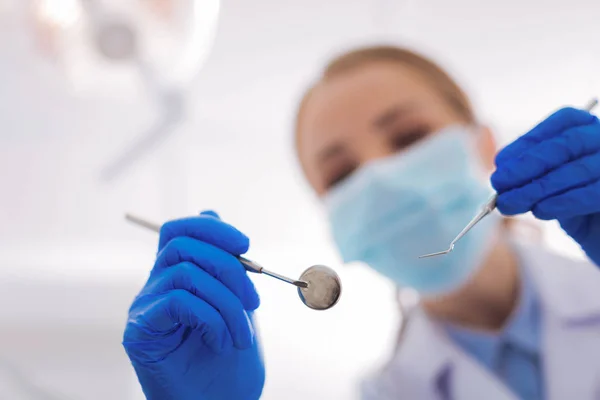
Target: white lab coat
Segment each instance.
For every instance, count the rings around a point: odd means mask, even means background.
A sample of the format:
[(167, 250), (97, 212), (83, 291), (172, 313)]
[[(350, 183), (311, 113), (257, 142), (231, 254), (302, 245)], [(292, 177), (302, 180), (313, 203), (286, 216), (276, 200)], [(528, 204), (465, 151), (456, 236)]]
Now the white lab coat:
[[(534, 285), (539, 294), (543, 321), (542, 334), (544, 390), (546, 400), (583, 400), (600, 399), (600, 269), (594, 265), (563, 258), (538, 247), (519, 247), (522, 265), (529, 271)], [(518, 399), (500, 380), (485, 369), (450, 340), (418, 307), (410, 316), (398, 350), (388, 365), (365, 382), (362, 388), (362, 399), (367, 400), (512, 400)]]

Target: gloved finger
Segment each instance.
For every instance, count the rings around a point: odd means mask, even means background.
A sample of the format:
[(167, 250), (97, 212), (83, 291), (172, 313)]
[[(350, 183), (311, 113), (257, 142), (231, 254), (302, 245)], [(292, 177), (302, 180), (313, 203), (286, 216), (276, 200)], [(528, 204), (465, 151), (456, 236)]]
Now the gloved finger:
[(225, 322), (219, 312), (206, 302), (184, 290), (173, 290), (156, 296), (154, 300), (145, 306), (130, 314), (130, 323), (141, 326), (145, 330), (157, 333), (169, 332), (181, 325), (200, 332), (204, 343), (216, 353), (222, 352), (232, 347), (232, 341)]
[(192, 263), (183, 262), (161, 272), (159, 277), (151, 281), (144, 291), (150, 294), (162, 293), (177, 289), (185, 290), (209, 304), (221, 314), (227, 326), (235, 346), (240, 349), (250, 348), (253, 344), (253, 333), (252, 326), (241, 302), (235, 295), (220, 282)]
[(227, 252), (207, 243), (187, 237), (175, 237), (159, 252), (152, 275), (163, 269), (185, 262), (193, 263), (221, 282), (240, 299), (245, 309), (253, 310), (259, 307), (259, 298), (255, 288), (246, 271), (237, 258)]
[(547, 139), (559, 135), (564, 131), (568, 129), (593, 123), (597, 118), (588, 112), (583, 110), (567, 107), (557, 111), (540, 123), (527, 133), (516, 140), (507, 146), (498, 153), (496, 157), (496, 165), (499, 166), (508, 160), (519, 157), (525, 150)]
[(538, 218), (544, 220), (559, 219), (563, 219), (592, 214), (600, 212), (600, 179), (594, 182), (582, 187), (570, 190), (565, 193), (546, 199), (535, 206), (532, 213)]
[[(538, 179), (533, 180), (524, 186), (499, 194), (496, 204), (500, 212), (509, 215), (521, 214), (533, 210), (538, 203), (552, 197), (566, 192), (571, 189), (581, 187), (600, 179), (600, 153), (596, 153), (568, 163), (557, 169)], [(600, 132), (597, 134), (600, 139)]]
[(524, 150), (519, 156), (512, 159), (508, 159), (498, 166), (491, 178), (492, 186), (499, 193), (520, 187), (534, 180), (542, 177), (548, 173), (572, 161), (600, 151), (600, 124), (595, 123), (566, 130), (562, 134), (540, 143), (535, 144)]
[(207, 210), (203, 211), (199, 214), (202, 215), (211, 216), (215, 218), (220, 219), (220, 216), (215, 211), (211, 210)]
[(190, 217), (171, 221), (164, 224), (161, 229), (159, 244), (159, 252), (171, 240), (176, 237), (185, 236), (193, 238), (213, 245), (235, 255), (239, 255), (248, 251), (249, 245), (249, 238), (232, 226), (214, 217), (214, 215), (201, 215), (194, 217)]

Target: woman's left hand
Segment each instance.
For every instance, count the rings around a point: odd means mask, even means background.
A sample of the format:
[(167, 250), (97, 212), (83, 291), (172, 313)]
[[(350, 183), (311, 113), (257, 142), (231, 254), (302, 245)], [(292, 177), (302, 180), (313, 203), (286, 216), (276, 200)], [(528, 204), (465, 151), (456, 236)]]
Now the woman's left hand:
[(582, 248), (593, 262), (600, 266), (600, 121), (588, 112), (571, 108), (565, 108), (556, 112), (530, 131), (500, 151), (496, 158), (496, 169), (491, 179), (492, 184), (498, 194), (497, 207), (500, 212), (506, 215), (522, 214), (530, 211), (538, 218), (544, 220), (558, 220), (561, 226)]

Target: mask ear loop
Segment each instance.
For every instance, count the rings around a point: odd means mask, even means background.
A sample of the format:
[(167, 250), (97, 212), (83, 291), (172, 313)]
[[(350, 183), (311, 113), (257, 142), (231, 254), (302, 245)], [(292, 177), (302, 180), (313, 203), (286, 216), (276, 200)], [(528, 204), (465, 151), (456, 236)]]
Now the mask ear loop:
[(487, 128), (481, 123), (476, 121), (468, 125), (468, 129), (472, 136), (472, 140), (470, 140), (469, 147), (471, 154), (471, 160), (473, 164), (477, 169), (477, 174), (480, 179), (485, 179), (489, 186), (490, 190), (494, 190), (493, 189), (490, 182), (490, 175), (487, 164), (487, 160), (480, 154), (480, 150), (477, 146), (477, 141), (481, 140), (481, 136), (483, 136), (484, 132)]

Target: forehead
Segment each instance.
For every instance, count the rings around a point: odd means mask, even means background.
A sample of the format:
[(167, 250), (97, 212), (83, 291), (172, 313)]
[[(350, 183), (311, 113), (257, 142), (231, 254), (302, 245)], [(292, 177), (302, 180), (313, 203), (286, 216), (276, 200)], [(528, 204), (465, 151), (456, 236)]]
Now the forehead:
[(399, 63), (379, 62), (355, 68), (318, 84), (312, 91), (303, 111), (299, 126), (299, 153), (311, 152), (327, 143), (368, 127), (380, 113), (390, 106), (402, 107), (409, 104), (426, 103), (432, 106), (440, 96), (421, 74), (412, 68)]

